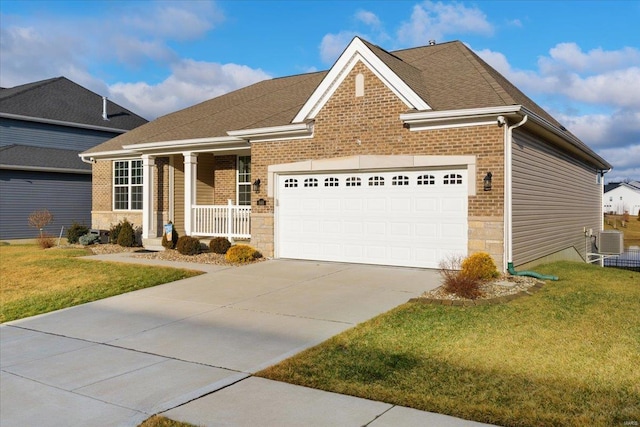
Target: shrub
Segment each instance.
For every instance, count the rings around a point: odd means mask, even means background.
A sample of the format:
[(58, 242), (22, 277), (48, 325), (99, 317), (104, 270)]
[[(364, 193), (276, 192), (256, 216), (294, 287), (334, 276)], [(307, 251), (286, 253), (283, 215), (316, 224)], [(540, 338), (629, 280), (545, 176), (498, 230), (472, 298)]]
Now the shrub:
[(38, 245), (43, 249), (51, 248), (51, 247), (55, 246), (55, 238), (52, 236), (46, 233), (42, 233), (38, 236), (37, 241)]
[(182, 236), (177, 240), (176, 247), (177, 251), (181, 254), (186, 255), (196, 255), (201, 253), (201, 245), (200, 240), (194, 237), (188, 236)]
[[(171, 232), (172, 237), (170, 241), (169, 239), (168, 241), (166, 231), (163, 235), (162, 240), (162, 246), (166, 248), (167, 249), (175, 249), (179, 236), (175, 228), (175, 227), (172, 226), (172, 234)], [(170, 221), (169, 224), (173, 224)]]
[(122, 228), (122, 221), (117, 224), (112, 225), (109, 230), (109, 243), (116, 244), (118, 243), (118, 238), (120, 231)]
[(95, 244), (99, 242), (100, 238), (99, 234), (85, 234), (81, 236), (80, 236), (78, 240), (79, 243), (85, 246)]
[(443, 286), (446, 291), (457, 295), (464, 298), (475, 299), (481, 296), (482, 292), (480, 289), (481, 281), (476, 278), (468, 276), (462, 273), (461, 268), (462, 261), (460, 257), (452, 256), (440, 262), (440, 273), (443, 279)]
[(226, 253), (225, 258), (228, 262), (235, 263), (247, 263), (252, 261), (263, 256), (256, 249), (248, 245), (244, 245), (240, 244), (231, 247)]
[(128, 220), (124, 219), (121, 224), (120, 231), (119, 229), (117, 240), (117, 244), (124, 247), (133, 247), (136, 242), (135, 232), (132, 224)]
[(231, 246), (230, 242), (227, 238), (223, 237), (214, 237), (209, 244), (209, 249), (214, 253), (223, 255), (227, 253), (227, 252)]
[(79, 242), (80, 237), (89, 233), (89, 229), (87, 226), (80, 224), (75, 221), (74, 220), (72, 224), (67, 230), (67, 239), (69, 244), (74, 244)]
[(479, 252), (465, 258), (461, 264), (461, 273), (466, 276), (472, 279), (476, 279), (480, 281), (487, 281), (499, 276), (496, 265), (490, 255), (484, 252)]

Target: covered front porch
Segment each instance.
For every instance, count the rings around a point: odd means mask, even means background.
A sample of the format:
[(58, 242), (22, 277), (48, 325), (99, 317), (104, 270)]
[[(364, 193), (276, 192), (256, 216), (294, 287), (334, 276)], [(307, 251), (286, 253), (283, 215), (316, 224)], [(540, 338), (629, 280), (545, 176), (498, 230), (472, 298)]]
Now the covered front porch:
[(143, 243), (156, 241), (163, 235), (164, 225), (171, 221), (179, 235), (186, 235), (200, 237), (211, 237), (222, 236), (231, 239), (251, 239), (251, 169), (250, 150), (245, 142), (241, 147), (221, 147), (181, 152), (163, 151), (156, 149), (141, 155), (142, 165), (142, 233)]

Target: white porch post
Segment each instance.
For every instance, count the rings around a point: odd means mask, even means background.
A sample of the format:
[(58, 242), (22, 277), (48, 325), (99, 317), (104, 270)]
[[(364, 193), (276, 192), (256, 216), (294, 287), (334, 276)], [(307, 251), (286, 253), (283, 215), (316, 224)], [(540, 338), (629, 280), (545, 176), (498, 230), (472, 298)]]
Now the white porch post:
[(196, 202), (196, 187), (197, 165), (197, 153), (187, 152), (183, 153), (184, 159), (184, 172), (185, 176), (184, 183), (184, 226), (186, 235), (191, 235), (193, 215), (192, 207)]
[(154, 214), (153, 197), (154, 193), (153, 188), (153, 171), (155, 163), (155, 157), (148, 155), (142, 155), (143, 169), (143, 204), (142, 227), (142, 237), (147, 240), (152, 234), (154, 227)]

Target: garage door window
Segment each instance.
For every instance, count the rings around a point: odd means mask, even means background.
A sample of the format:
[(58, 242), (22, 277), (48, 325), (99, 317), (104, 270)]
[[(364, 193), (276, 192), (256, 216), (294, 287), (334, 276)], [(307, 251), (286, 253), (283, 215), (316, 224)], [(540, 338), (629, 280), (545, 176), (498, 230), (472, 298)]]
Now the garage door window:
[(315, 178), (306, 178), (304, 181), (304, 187), (317, 187), (318, 185), (318, 180)]
[(298, 186), (298, 180), (296, 179), (286, 179), (284, 185), (285, 188), (297, 188)]
[(337, 187), (339, 186), (339, 182), (338, 178), (330, 177), (325, 179), (324, 184), (325, 187)]
[(350, 177), (346, 179), (346, 186), (349, 187), (357, 187), (361, 186), (361, 178), (357, 177)]
[(442, 182), (446, 185), (451, 185), (462, 184), (462, 176), (458, 174), (449, 174), (444, 176), (444, 181)]
[(418, 185), (435, 185), (435, 177), (432, 175), (422, 175), (418, 177), (417, 182)]
[(396, 176), (392, 178), (392, 186), (402, 186), (409, 185), (409, 178), (406, 176)]
[(384, 186), (384, 177), (378, 176), (372, 176), (374, 177), (370, 177), (368, 181), (370, 187), (371, 186)]

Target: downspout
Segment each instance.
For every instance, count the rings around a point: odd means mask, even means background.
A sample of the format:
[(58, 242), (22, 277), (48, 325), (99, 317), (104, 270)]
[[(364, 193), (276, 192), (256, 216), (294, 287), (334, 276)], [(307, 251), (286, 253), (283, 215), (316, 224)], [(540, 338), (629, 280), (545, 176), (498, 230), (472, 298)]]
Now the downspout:
[(88, 159), (80, 155), (81, 161), (88, 164), (92, 164), (92, 165), (96, 163), (96, 160), (93, 158), (92, 157), (88, 158)]
[[(518, 276), (526, 276), (533, 277), (544, 280), (558, 280), (558, 277), (544, 275), (531, 271), (524, 271), (518, 272), (514, 269), (513, 262), (513, 248), (512, 205), (512, 139), (513, 129), (524, 125), (528, 119), (528, 115), (525, 114), (521, 121), (511, 126), (507, 125), (505, 129), (505, 222), (505, 240), (506, 252), (507, 270), (511, 275)], [(502, 126), (507, 123), (506, 119), (502, 116), (498, 116), (498, 126)]]

